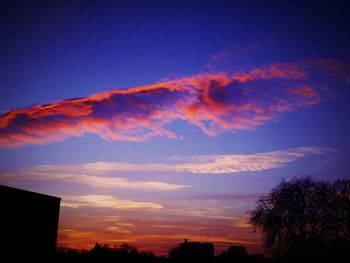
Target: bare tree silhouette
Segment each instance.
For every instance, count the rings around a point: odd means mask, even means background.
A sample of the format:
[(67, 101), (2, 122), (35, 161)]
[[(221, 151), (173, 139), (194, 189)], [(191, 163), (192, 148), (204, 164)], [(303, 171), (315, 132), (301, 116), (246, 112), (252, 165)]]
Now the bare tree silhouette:
[[(314, 259), (323, 257), (328, 253), (334, 257), (333, 252), (337, 251), (338, 256), (340, 247), (344, 248), (349, 246), (350, 194), (350, 180), (339, 180), (333, 183), (317, 181), (309, 177), (304, 177), (288, 181), (283, 181), (266, 196), (258, 199), (256, 208), (250, 212), (250, 222), (255, 228), (261, 228), (264, 234), (264, 239), (266, 246), (273, 255), (294, 258)], [(343, 248), (342, 252), (347, 251)]]

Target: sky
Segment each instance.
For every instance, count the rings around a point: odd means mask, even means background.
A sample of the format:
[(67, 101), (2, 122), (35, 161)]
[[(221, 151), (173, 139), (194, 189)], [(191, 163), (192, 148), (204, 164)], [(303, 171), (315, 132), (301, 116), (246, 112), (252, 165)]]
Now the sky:
[(62, 197), (57, 245), (87, 250), (97, 242), (118, 246), (123, 243), (164, 255), (172, 247), (187, 238), (191, 241), (214, 242), (217, 252), (231, 245), (243, 245), (252, 253), (264, 253), (260, 231), (254, 232), (248, 223), (249, 215), (259, 197), (265, 195), (281, 181), (308, 175), (319, 180), (349, 179), (350, 157), (350, 90), (350, 5), (341, 1), (222, 1), (0, 1), (0, 184)]

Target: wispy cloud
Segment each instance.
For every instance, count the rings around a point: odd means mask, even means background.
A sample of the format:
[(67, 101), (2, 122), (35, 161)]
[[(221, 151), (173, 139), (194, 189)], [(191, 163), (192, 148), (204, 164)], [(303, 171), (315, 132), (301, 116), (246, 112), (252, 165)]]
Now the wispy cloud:
[(108, 189), (120, 189), (144, 191), (174, 191), (184, 189), (191, 187), (190, 185), (178, 184), (174, 184), (156, 181), (134, 181), (119, 177), (102, 176), (101, 173), (97, 174), (86, 174), (82, 171), (76, 170), (74, 165), (72, 171), (66, 171), (71, 169), (67, 166), (53, 165), (51, 166), (40, 166), (3, 173), (0, 174), (0, 182), (14, 184), (17, 182), (36, 181), (59, 181), (82, 184), (95, 188)]
[(194, 195), (189, 197), (193, 199), (208, 200), (219, 200), (226, 201), (224, 200), (231, 201), (251, 201), (251, 200), (255, 201), (259, 199), (259, 197), (263, 196), (263, 194), (207, 194), (203, 195)]
[(337, 151), (328, 148), (312, 147), (302, 147), (290, 149), (252, 154), (236, 154), (214, 155), (208, 155), (184, 157), (177, 156), (172, 158), (166, 162), (158, 163), (143, 163), (101, 162), (80, 164), (78, 165), (49, 165), (37, 166), (30, 168), (1, 173), (0, 182), (5, 183), (12, 183), (30, 181), (60, 181), (74, 183), (88, 186), (96, 189), (125, 189), (141, 191), (173, 191), (185, 189), (192, 186), (185, 184), (177, 184), (155, 181), (140, 181), (130, 180), (119, 176), (117, 174), (135, 172), (139, 173), (148, 172), (177, 173), (208, 174), (226, 174), (244, 172), (253, 172), (285, 167), (287, 164), (307, 156), (322, 154), (333, 154)]
[[(106, 186), (116, 186), (121, 183), (119, 178), (102, 178), (98, 177), (94, 178), (92, 174), (101, 174), (109, 172), (167, 172), (209, 174), (221, 174), (245, 172), (250, 172), (266, 170), (283, 167), (292, 162), (307, 156), (319, 154), (335, 153), (335, 149), (316, 147), (300, 147), (298, 148), (251, 154), (235, 154), (213, 155), (185, 156), (175, 156), (166, 162), (158, 163), (143, 163), (109, 162), (102, 162), (88, 163), (76, 165), (47, 165), (34, 167), (29, 170), (29, 174), (42, 174), (42, 176), (67, 177), (72, 174), (80, 174), (85, 177), (82, 181), (87, 181), (93, 185)], [(149, 182), (149, 188), (153, 187), (158, 188), (155, 182)], [(85, 175), (87, 173), (91, 174), (91, 176)]]
[(97, 208), (122, 209), (161, 209), (164, 207), (160, 204), (151, 202), (142, 202), (123, 199), (110, 195), (103, 195), (89, 194), (91, 195), (69, 196), (63, 196), (62, 203), (61, 205), (64, 206), (78, 208), (78, 207), (87, 206)]
[[(223, 132), (238, 130), (249, 130), (279, 118), (282, 113), (298, 108), (312, 105), (321, 102), (323, 94), (310, 85), (310, 69), (326, 69), (332, 76), (344, 79), (344, 69), (333, 66), (336, 62), (332, 61), (313, 63), (277, 63), (254, 68), (245, 72), (225, 72), (209, 74), (200, 74), (149, 85), (127, 89), (120, 89), (103, 92), (84, 98), (57, 101), (49, 104), (35, 106), (28, 108), (14, 109), (4, 113), (0, 118), (0, 147), (17, 147), (29, 144), (45, 144), (56, 141), (62, 141), (71, 136), (77, 136), (81, 137), (88, 133), (96, 134), (109, 141), (143, 141), (154, 137), (175, 138), (180, 136), (167, 128), (167, 124), (180, 120), (196, 126), (209, 136), (214, 136)], [(295, 92), (291, 91), (296, 88)]]
[(325, 153), (334, 153), (334, 149), (313, 147), (302, 147), (291, 149), (274, 151), (254, 154), (243, 154), (221, 155), (194, 156), (192, 157), (175, 157), (174, 160), (181, 161), (184, 163), (178, 163), (173, 165), (172, 170), (178, 172), (204, 173), (221, 174), (227, 173), (250, 172), (281, 168), (294, 161), (306, 156)]

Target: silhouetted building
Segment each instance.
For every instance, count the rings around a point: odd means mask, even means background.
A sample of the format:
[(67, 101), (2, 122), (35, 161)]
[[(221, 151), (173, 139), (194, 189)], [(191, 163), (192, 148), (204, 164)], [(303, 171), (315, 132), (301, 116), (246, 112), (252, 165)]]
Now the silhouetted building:
[(0, 262), (16, 262), (21, 259), (30, 262), (47, 261), (55, 255), (60, 203), (60, 198), (18, 189), (0, 185)]
[(206, 262), (212, 260), (214, 256), (214, 247), (213, 243), (188, 242), (187, 238), (183, 243), (180, 243), (178, 247), (174, 249), (170, 252), (170, 257), (177, 261), (182, 262), (187, 262), (191, 261), (200, 262)]

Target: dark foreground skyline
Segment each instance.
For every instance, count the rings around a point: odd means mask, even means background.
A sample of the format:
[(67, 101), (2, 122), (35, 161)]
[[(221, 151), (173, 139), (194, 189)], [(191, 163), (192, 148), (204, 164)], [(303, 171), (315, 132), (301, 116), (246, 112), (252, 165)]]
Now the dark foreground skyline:
[[(256, 207), (249, 212), (249, 222), (254, 228), (263, 231), (263, 242), (266, 249), (264, 254), (249, 254), (244, 246), (230, 244), (227, 250), (215, 251), (214, 243), (191, 241), (187, 239), (170, 249), (167, 256), (160, 256), (151, 251), (140, 251), (134, 246), (124, 243), (117, 247), (106, 244), (97, 243), (90, 249), (79, 250), (65, 247), (56, 248), (57, 228), (59, 205), (59, 198), (8, 187), (0, 186), (0, 194), (2, 203), (0, 259), (5, 261), (66, 262), (199, 262), (298, 262), (322, 262), (341, 261), (349, 257), (350, 241), (350, 180), (339, 180), (332, 182), (315, 180), (311, 177), (301, 177), (287, 181), (283, 181), (272, 189), (270, 193), (257, 200)], [(20, 245), (15, 245), (17, 240), (21, 240)]]
[(349, 67), (350, 41), (349, 4), (345, 1), (77, 1), (0, 1), (0, 184), (62, 197), (58, 245), (86, 250), (96, 242), (117, 245), (127, 243), (162, 254), (186, 238), (202, 242), (211, 242), (224, 251), (232, 244), (245, 246), (251, 253), (264, 251), (259, 233), (252, 235), (246, 212), (253, 209), (258, 198), (267, 193), (282, 180), (306, 175), (323, 180), (349, 179), (350, 139)]

